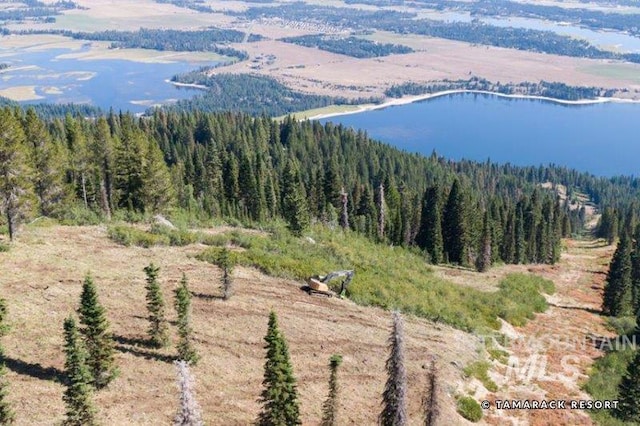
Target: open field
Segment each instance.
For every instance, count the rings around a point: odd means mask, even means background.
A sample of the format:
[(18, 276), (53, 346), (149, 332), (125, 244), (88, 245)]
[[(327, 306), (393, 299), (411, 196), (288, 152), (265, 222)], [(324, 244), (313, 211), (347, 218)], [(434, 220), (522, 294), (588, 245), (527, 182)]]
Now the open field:
[(8, 98), (17, 101), (25, 101), (42, 99), (43, 97), (37, 94), (36, 93), (36, 86), (15, 86), (4, 89), (0, 89), (0, 96)]
[[(293, 88), (309, 93), (355, 97), (368, 96), (381, 96), (388, 86), (409, 81), (422, 82), (446, 79), (467, 79), (471, 76), (481, 76), (491, 81), (508, 82), (537, 81), (559, 81), (576, 86), (595, 86), (611, 88), (636, 88), (640, 68), (638, 64), (618, 64), (614, 62), (550, 55), (484, 46), (474, 46), (466, 43), (437, 39), (381, 34), (377, 41), (401, 43), (420, 50), (414, 53), (367, 59), (359, 59), (305, 47), (292, 45), (277, 41), (266, 41), (233, 46), (246, 50), (252, 58), (274, 55), (275, 59), (272, 64), (251, 68), (252, 63), (242, 62), (214, 72), (251, 72), (274, 77)], [(594, 72), (592, 67), (623, 66), (624, 73), (607, 74)]]
[[(262, 35), (270, 39), (260, 42), (236, 44), (232, 47), (249, 52), (251, 59), (216, 72), (257, 73), (272, 76), (294, 89), (309, 93), (350, 97), (379, 96), (391, 85), (410, 81), (419, 82), (447, 79), (465, 79), (476, 76), (503, 83), (546, 80), (563, 82), (569, 85), (637, 89), (640, 64), (625, 64), (609, 61), (582, 59), (476, 45), (455, 41), (377, 31), (365, 38), (381, 42), (402, 44), (416, 49), (415, 53), (367, 59), (360, 59), (280, 42), (274, 39), (308, 34), (332, 32), (326, 25), (318, 26), (308, 23), (289, 22), (276, 19), (262, 19), (255, 21), (246, 21), (223, 13), (245, 9), (253, 4), (237, 1), (228, 2), (212, 1), (207, 2), (217, 13), (201, 13), (167, 4), (159, 4), (149, 0), (82, 0), (77, 3), (89, 9), (67, 11), (53, 24), (25, 24), (45, 28), (61, 28), (79, 31), (92, 31), (104, 29), (133, 30), (141, 27), (156, 28), (197, 29), (212, 25), (224, 28), (234, 28)], [(183, 57), (167, 52), (142, 51), (137, 49), (108, 50), (108, 43), (93, 43), (91, 51), (77, 54), (84, 59), (124, 59), (150, 61), (177, 60), (209, 61), (220, 59), (209, 55), (190, 54)], [(31, 41), (9, 38), (9, 46), (40, 49), (61, 47), (78, 49), (83, 42), (48, 36), (36, 36)], [(573, 7), (584, 3), (561, 2), (562, 7)], [(276, 59), (265, 64), (260, 59), (271, 55)], [(348, 5), (364, 9), (376, 9), (365, 5)], [(338, 6), (347, 7), (341, 2), (331, 2)]]
[[(65, 411), (61, 398), (64, 387), (55, 380), (63, 369), (62, 320), (77, 308), (83, 275), (91, 270), (108, 314), (117, 343), (117, 359), (120, 375), (111, 386), (95, 397), (103, 424), (157, 425), (169, 423), (177, 403), (174, 369), (170, 362), (173, 348), (155, 351), (140, 344), (147, 328), (143, 268), (152, 261), (161, 267), (161, 282), (168, 305), (169, 320), (175, 320), (170, 297), (183, 272), (187, 274), (193, 294), (193, 323), (197, 348), (203, 359), (192, 370), (196, 378), (196, 390), (208, 424), (245, 425), (254, 420), (258, 413), (264, 357), (263, 343), (269, 310), (274, 309), (279, 315), (281, 328), (288, 339), (300, 393), (303, 424), (314, 424), (320, 417), (321, 404), (327, 394), (328, 360), (332, 353), (344, 354), (344, 362), (340, 370), (341, 394), (340, 416), (343, 424), (373, 424), (380, 407), (380, 397), (385, 381), (384, 364), (390, 320), (390, 314), (380, 309), (360, 307), (346, 300), (312, 297), (298, 289), (301, 283), (268, 277), (251, 269), (239, 268), (235, 271), (236, 295), (226, 303), (217, 299), (220, 273), (216, 267), (191, 257), (202, 250), (203, 246), (139, 248), (120, 246), (108, 239), (104, 227), (27, 227), (9, 253), (0, 253), (0, 266), (4, 273), (0, 286), (2, 297), (8, 299), (11, 332), (3, 341), (9, 366), (10, 400), (18, 416), (18, 425), (48, 425), (62, 420)], [(475, 381), (463, 378), (462, 367), (476, 359), (477, 341), (472, 335), (408, 316), (406, 327), (407, 362), (411, 424), (421, 424), (420, 403), (430, 354), (437, 354), (442, 372), (443, 417), (452, 425), (470, 424), (455, 413), (453, 395), (475, 389)]]
[[(348, 34), (344, 29), (332, 28), (323, 24), (292, 22), (279, 19), (259, 19), (251, 22), (224, 13), (230, 11), (241, 11), (254, 4), (238, 1), (207, 1), (216, 13), (202, 13), (168, 4), (159, 4), (149, 0), (83, 0), (78, 3), (88, 9), (67, 11), (53, 24), (14, 24), (15, 28), (62, 28), (77, 31), (92, 31), (105, 29), (134, 30), (141, 27), (154, 28), (199, 29), (212, 25), (224, 28), (233, 28), (268, 37), (263, 42), (239, 43), (231, 46), (249, 53), (251, 59), (214, 72), (251, 73), (272, 76), (293, 89), (307, 93), (354, 98), (374, 96), (380, 97), (389, 86), (413, 81), (419, 83), (445, 79), (468, 79), (471, 75), (497, 82), (557, 81), (574, 86), (596, 86), (608, 88), (626, 88), (634, 91), (626, 96), (638, 99), (640, 65), (560, 56), (478, 45), (454, 41), (379, 31), (364, 37), (379, 42), (402, 44), (415, 49), (414, 53), (366, 59), (361, 59), (276, 41), (283, 37), (332, 32)], [(139, 61), (218, 61), (220, 56), (203, 53), (191, 53), (181, 54), (138, 49), (108, 49), (109, 42), (93, 42), (89, 51), (73, 52), (66, 56), (83, 59), (123, 59)], [(38, 36), (8, 37), (6, 46), (22, 49), (80, 48), (84, 42), (55, 36)], [(348, 6), (370, 10), (376, 7), (355, 4)], [(581, 3), (562, 2), (562, 7), (573, 7)], [(328, 5), (346, 7), (344, 3), (336, 1)], [(312, 3), (327, 5), (327, 1)], [(398, 6), (390, 9), (406, 8)]]

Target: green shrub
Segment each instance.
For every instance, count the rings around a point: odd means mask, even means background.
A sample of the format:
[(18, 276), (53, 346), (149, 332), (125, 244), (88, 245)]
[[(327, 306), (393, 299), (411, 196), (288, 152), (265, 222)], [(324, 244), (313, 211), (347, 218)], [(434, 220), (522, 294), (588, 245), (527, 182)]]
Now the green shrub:
[(185, 230), (173, 229), (167, 226), (157, 224), (153, 224), (151, 228), (150, 233), (154, 235), (167, 237), (170, 246), (183, 246), (191, 244), (198, 242), (199, 238), (198, 234), (189, 230)]
[(496, 360), (501, 363), (507, 365), (508, 363), (509, 353), (503, 350), (496, 348), (489, 347), (487, 350), (491, 358), (491, 359)]
[[(588, 380), (584, 385), (584, 390), (592, 396), (594, 400), (618, 400), (618, 386), (624, 375), (629, 364), (633, 359), (635, 352), (632, 348), (624, 348), (623, 350), (611, 351), (604, 356), (596, 360), (591, 369)], [(612, 426), (631, 424), (615, 418), (612, 414), (610, 410), (591, 410), (590, 414), (597, 424)]]
[(169, 245), (170, 242), (168, 237), (164, 235), (158, 235), (143, 231), (133, 227), (124, 225), (109, 226), (108, 233), (109, 238), (118, 243), (126, 246), (130, 246), (132, 245), (147, 248), (155, 246)]
[(466, 419), (472, 422), (477, 422), (481, 420), (483, 416), (482, 409), (480, 405), (476, 400), (471, 397), (467, 396), (462, 396), (457, 399), (457, 412), (461, 415)]
[(61, 209), (59, 220), (62, 225), (75, 226), (97, 225), (101, 223), (103, 219), (100, 214), (90, 209), (85, 208), (82, 204), (73, 204), (64, 209)]
[[(531, 275), (517, 274), (506, 276), (497, 292), (485, 292), (454, 284), (436, 276), (421, 254), (399, 247), (392, 247), (375, 243), (364, 237), (353, 233), (333, 232), (323, 227), (313, 227), (310, 235), (316, 243), (304, 238), (295, 238), (287, 231), (281, 231), (265, 236), (234, 231), (220, 235), (203, 237), (208, 244), (219, 247), (231, 244), (242, 247), (246, 250), (237, 253), (239, 265), (257, 268), (268, 275), (304, 281), (309, 277), (343, 269), (354, 269), (356, 273), (346, 295), (357, 304), (378, 306), (388, 309), (397, 309), (436, 321), (443, 322), (466, 331), (476, 330), (499, 329), (498, 317), (521, 324), (535, 312), (546, 309), (546, 304), (539, 290), (553, 291), (553, 283)], [(201, 253), (197, 258), (214, 264), (220, 250), (213, 247)], [(539, 306), (529, 306), (533, 302), (539, 302), (540, 297), (543, 303)], [(335, 279), (333, 289), (337, 291), (340, 281)], [(506, 302), (510, 297), (517, 297), (514, 301)]]
[(635, 331), (636, 327), (636, 321), (635, 317), (629, 316), (622, 317), (608, 317), (606, 323), (607, 328), (613, 331), (618, 335), (630, 335)]
[(551, 294), (555, 291), (555, 287), (552, 281), (534, 275), (526, 274), (510, 274), (500, 282), (499, 286), (498, 297), (494, 299), (493, 303), (499, 317), (513, 325), (518, 326), (522, 326), (537, 313), (544, 312), (548, 307), (546, 300), (540, 292)]
[(471, 364), (464, 368), (464, 372), (467, 377), (473, 377), (481, 381), (486, 389), (492, 392), (496, 392), (498, 389), (498, 387), (494, 381), (489, 377), (488, 372), (491, 365), (488, 361), (478, 361)]
[(7, 244), (3, 242), (0, 242), (0, 252), (8, 252), (10, 250), (10, 246)]

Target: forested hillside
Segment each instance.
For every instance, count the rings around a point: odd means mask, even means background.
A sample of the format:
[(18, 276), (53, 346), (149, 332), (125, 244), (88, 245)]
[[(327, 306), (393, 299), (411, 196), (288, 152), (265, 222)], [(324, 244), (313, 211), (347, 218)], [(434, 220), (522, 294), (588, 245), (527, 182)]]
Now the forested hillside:
[(293, 233), (302, 234), (311, 222), (319, 221), (333, 227), (340, 226), (393, 245), (419, 246), (433, 262), (451, 262), (486, 269), (492, 262), (523, 263), (553, 263), (559, 258), (560, 238), (582, 230), (585, 212), (559, 200), (554, 191), (542, 189), (540, 183), (549, 182), (569, 186), (569, 199), (577, 188), (589, 194), (596, 202), (614, 209), (621, 216), (637, 192), (637, 179), (626, 178), (603, 179), (557, 167), (520, 167), (463, 161), (457, 162), (405, 153), (369, 139), (367, 134), (332, 125), (286, 119), (280, 123), (268, 118), (229, 113), (219, 114), (156, 112), (150, 118), (111, 114), (91, 121), (80, 117), (42, 121), (35, 112), (6, 108), (0, 111), (2, 218), (12, 236), (23, 219), (40, 215), (56, 216), (70, 221), (107, 219), (114, 215), (132, 218), (155, 212), (185, 212), (194, 220), (222, 219), (256, 225), (284, 217)]

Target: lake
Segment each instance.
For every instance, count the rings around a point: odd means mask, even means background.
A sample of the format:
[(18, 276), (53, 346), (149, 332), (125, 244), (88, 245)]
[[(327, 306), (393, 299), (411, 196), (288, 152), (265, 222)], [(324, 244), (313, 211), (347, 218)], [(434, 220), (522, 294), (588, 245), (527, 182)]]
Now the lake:
[(328, 121), (366, 130), (371, 137), (391, 144), (403, 150), (430, 155), (434, 149), (438, 154), (451, 159), (466, 159), (523, 165), (558, 164), (602, 176), (625, 175), (640, 175), (640, 104), (622, 103), (606, 103), (586, 105), (566, 105), (542, 100), (505, 98), (491, 95), (465, 93), (444, 96), (421, 102), (365, 112), (322, 119), (323, 123)]
[(466, 22), (470, 22), (475, 19), (487, 24), (502, 27), (511, 27), (553, 32), (558, 34), (586, 40), (591, 44), (605, 50), (612, 50), (624, 53), (640, 53), (640, 38), (629, 35), (621, 32), (611, 31), (598, 31), (575, 25), (561, 23), (538, 19), (518, 17), (502, 17), (472, 16), (467, 12), (441, 11), (432, 11), (430, 12), (421, 12), (420, 17), (437, 20)]
[(54, 49), (45, 51), (13, 51), (2, 50), (1, 62), (10, 64), (11, 68), (0, 74), (0, 90), (13, 86), (35, 86), (35, 93), (41, 98), (23, 103), (51, 102), (56, 103), (88, 103), (107, 109), (112, 107), (116, 110), (143, 112), (151, 105), (174, 102), (179, 99), (191, 98), (198, 89), (179, 88), (165, 81), (176, 74), (187, 72), (204, 65), (204, 63), (177, 62), (173, 63), (147, 63), (124, 60), (103, 59), (97, 60), (61, 59), (61, 55), (72, 51), (65, 49)]

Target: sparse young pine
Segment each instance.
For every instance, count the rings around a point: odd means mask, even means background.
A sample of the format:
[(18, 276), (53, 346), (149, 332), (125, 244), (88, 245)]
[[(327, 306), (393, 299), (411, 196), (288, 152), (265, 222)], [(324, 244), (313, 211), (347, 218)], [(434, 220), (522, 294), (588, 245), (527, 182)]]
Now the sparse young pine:
[(407, 389), (407, 384), (406, 371), (404, 365), (404, 333), (403, 320), (401, 314), (396, 311), (393, 314), (393, 326), (391, 334), (388, 340), (390, 355), (386, 362), (386, 368), (388, 377), (383, 394), (383, 409), (379, 416), (379, 423), (383, 426), (402, 426), (407, 424), (408, 420), (406, 403)]
[(188, 363), (184, 360), (175, 362), (177, 370), (177, 380), (180, 393), (180, 404), (174, 420), (174, 426), (203, 426), (201, 409), (195, 397), (193, 378), (190, 372)]
[(71, 316), (64, 321), (65, 351), (66, 358), (65, 365), (65, 371), (67, 382), (67, 386), (63, 398), (67, 408), (66, 413), (66, 418), (63, 423), (66, 426), (89, 426), (97, 424), (95, 417), (96, 411), (92, 401), (92, 393), (91, 384), (92, 378), (86, 363), (87, 355), (83, 344), (79, 335), (75, 320)]
[[(8, 383), (5, 378), (6, 372), (6, 368), (4, 364), (4, 354), (2, 346), (0, 344), (0, 425), (8, 425), (13, 424), (15, 416), (7, 400), (8, 390)], [(4, 336), (8, 328), (5, 323), (7, 311), (6, 308), (6, 302), (4, 299), (0, 299), (0, 338)]]
[(88, 273), (84, 280), (80, 304), (78, 311), (81, 327), (80, 332), (83, 336), (88, 354), (87, 365), (92, 376), (92, 384), (98, 389), (105, 387), (116, 377), (117, 373), (114, 358), (114, 343), (111, 335), (109, 331), (109, 323), (106, 316), (104, 307), (99, 303), (96, 289), (92, 276)]
[(158, 280), (159, 268), (152, 263), (143, 269), (146, 275), (146, 288), (147, 292), (146, 297), (150, 326), (148, 332), (150, 337), (150, 341), (152, 345), (159, 348), (167, 345), (168, 341), (168, 329), (165, 317), (165, 305), (162, 293)]
[(623, 378), (618, 388), (619, 392), (618, 396), (619, 404), (615, 413), (617, 417), (630, 422), (640, 422), (640, 350), (636, 350), (634, 358), (627, 368), (626, 374)]
[(233, 292), (233, 261), (231, 255), (231, 253), (225, 246), (220, 253), (217, 260), (217, 266), (221, 268), (223, 273), (222, 277), (222, 281), (223, 299), (228, 300), (232, 296)]
[(438, 394), (439, 388), (437, 367), (435, 359), (433, 359), (427, 376), (427, 387), (423, 402), (425, 413), (425, 426), (436, 426), (438, 418), (440, 414), (440, 407), (438, 399)]
[(284, 336), (279, 332), (276, 313), (272, 311), (269, 317), (268, 333), (265, 337), (267, 354), (264, 370), (263, 391), (261, 397), (262, 408), (257, 421), (258, 426), (289, 426), (301, 424), (299, 417), (299, 408), (296, 381), (293, 375), (292, 367), (289, 357), (288, 347)]
[(335, 355), (331, 356), (329, 364), (330, 371), (329, 388), (328, 396), (322, 407), (323, 411), (323, 415), (321, 425), (324, 426), (335, 426), (337, 423), (338, 401), (338, 394), (339, 390), (337, 376), (337, 371), (342, 362), (342, 355)]
[(193, 345), (192, 338), (192, 331), (190, 322), (191, 310), (191, 295), (187, 285), (187, 279), (184, 272), (179, 286), (175, 292), (175, 306), (178, 316), (177, 324), (178, 328), (179, 340), (177, 345), (178, 359), (191, 364), (196, 364), (199, 357)]

